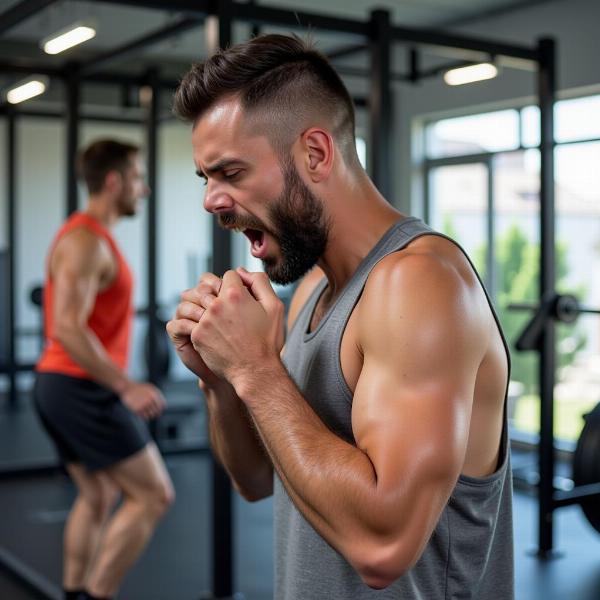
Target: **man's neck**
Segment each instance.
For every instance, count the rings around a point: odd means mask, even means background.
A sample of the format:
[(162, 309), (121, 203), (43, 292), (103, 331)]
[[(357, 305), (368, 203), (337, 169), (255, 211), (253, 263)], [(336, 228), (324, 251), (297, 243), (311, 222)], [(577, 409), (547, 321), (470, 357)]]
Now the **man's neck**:
[(105, 227), (110, 228), (118, 221), (118, 215), (107, 198), (101, 195), (92, 195), (88, 197), (88, 202), (84, 212), (104, 225)]
[(333, 299), (352, 276), (360, 264), (390, 227), (405, 216), (390, 205), (378, 191), (367, 177), (349, 190), (343, 190), (328, 204), (330, 208), (331, 227), (327, 247), (318, 264), (328, 278), (330, 294)]

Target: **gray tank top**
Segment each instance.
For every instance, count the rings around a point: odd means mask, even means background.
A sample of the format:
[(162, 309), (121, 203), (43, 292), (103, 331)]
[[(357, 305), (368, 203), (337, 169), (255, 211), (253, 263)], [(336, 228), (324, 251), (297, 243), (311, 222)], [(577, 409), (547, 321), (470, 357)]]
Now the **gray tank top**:
[[(505, 408), (499, 467), (492, 475), (481, 478), (460, 476), (435, 529), (420, 559), (412, 569), (384, 590), (373, 590), (364, 584), (357, 573), (344, 558), (327, 544), (297, 510), (276, 475), (274, 493), (275, 539), (275, 600), (333, 600), (392, 599), (445, 600), (454, 599), (509, 600), (514, 597), (513, 572), (512, 489)], [(329, 428), (346, 441), (355, 444), (351, 424), (352, 394), (343, 376), (340, 361), (340, 344), (346, 324), (361, 294), (367, 278), (374, 266), (386, 255), (401, 249), (421, 235), (438, 235), (417, 218), (406, 218), (391, 227), (361, 263), (353, 276), (314, 330), (309, 333), (310, 321), (317, 302), (327, 285), (326, 279), (319, 283), (299, 314), (287, 338), (284, 363), (309, 404)], [(497, 323), (498, 319), (487, 297)]]

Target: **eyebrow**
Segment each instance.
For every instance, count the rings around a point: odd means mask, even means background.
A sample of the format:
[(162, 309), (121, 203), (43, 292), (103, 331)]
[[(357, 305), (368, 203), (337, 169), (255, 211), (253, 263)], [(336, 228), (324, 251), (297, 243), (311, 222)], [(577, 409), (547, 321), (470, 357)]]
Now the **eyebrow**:
[(210, 166), (206, 167), (205, 172), (197, 168), (196, 173), (199, 177), (206, 178), (207, 174), (213, 174), (221, 171), (232, 165), (246, 165), (245, 161), (235, 158), (228, 159), (223, 159), (217, 162)]

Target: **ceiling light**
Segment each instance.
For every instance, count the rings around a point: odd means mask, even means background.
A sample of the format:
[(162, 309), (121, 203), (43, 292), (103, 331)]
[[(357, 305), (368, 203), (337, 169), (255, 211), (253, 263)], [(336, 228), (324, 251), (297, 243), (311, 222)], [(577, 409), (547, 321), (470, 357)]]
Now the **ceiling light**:
[(493, 78), (497, 76), (498, 70), (496, 66), (490, 63), (481, 63), (468, 66), (452, 69), (448, 71), (444, 74), (444, 80), (449, 85), (455, 86)]
[(13, 105), (30, 99), (41, 94), (46, 90), (48, 83), (48, 78), (44, 76), (38, 76), (36, 75), (21, 81), (11, 87), (6, 93), (6, 100)]
[(46, 53), (54, 55), (64, 51), (68, 49), (91, 39), (96, 36), (96, 30), (88, 24), (76, 23), (42, 40), (40, 44)]

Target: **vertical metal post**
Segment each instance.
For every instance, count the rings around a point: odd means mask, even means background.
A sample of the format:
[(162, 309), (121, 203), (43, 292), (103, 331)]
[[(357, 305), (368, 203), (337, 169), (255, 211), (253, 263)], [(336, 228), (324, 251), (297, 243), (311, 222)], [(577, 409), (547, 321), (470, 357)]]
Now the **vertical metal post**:
[(66, 188), (67, 192), (66, 205), (66, 215), (68, 216), (78, 209), (77, 177), (76, 170), (76, 158), (78, 149), (79, 141), (80, 103), (80, 81), (78, 65), (74, 63), (70, 63), (67, 68), (67, 73), (65, 81), (66, 91), (66, 133), (67, 137), (66, 158), (67, 163), (66, 176)]
[(371, 12), (370, 31), (371, 81), (369, 100), (371, 133), (369, 160), (371, 176), (378, 189), (389, 201), (393, 201), (392, 194), (391, 166), (392, 156), (393, 117), (390, 62), (391, 44), (391, 36), (390, 13), (385, 10), (375, 10)]
[(146, 143), (147, 149), (147, 170), (148, 184), (151, 190), (148, 198), (146, 246), (147, 258), (147, 305), (148, 343), (148, 380), (155, 384), (159, 383), (157, 363), (157, 331), (156, 322), (158, 315), (157, 286), (157, 255), (158, 249), (157, 220), (158, 185), (157, 173), (158, 137), (160, 94), (160, 87), (158, 83), (158, 72), (152, 68), (147, 75), (147, 83), (151, 91), (146, 115), (147, 137)]
[[(233, 596), (233, 549), (232, 512), (232, 492), (228, 476), (219, 464), (213, 458), (212, 463), (212, 553), (213, 557), (212, 590), (215, 598), (228, 598)], [(227, 270), (231, 268), (232, 257), (231, 246), (231, 234), (218, 225), (216, 218), (213, 218), (212, 235), (212, 271), (220, 276)], [(233, 10), (231, 0), (217, 0), (218, 37), (217, 44), (219, 48), (227, 48), (232, 42), (232, 22)]]
[[(541, 246), (540, 281), (540, 301), (554, 294), (555, 290), (555, 217), (554, 194), (554, 107), (556, 83), (555, 66), (555, 42), (551, 39), (539, 39), (538, 44), (539, 57), (538, 88), (540, 111), (540, 146), (541, 160), (540, 183), (540, 242)], [(539, 515), (539, 539), (538, 554), (542, 557), (549, 557), (553, 547), (554, 472), (555, 464), (553, 423), (554, 423), (554, 391), (556, 360), (555, 351), (555, 322), (551, 318), (546, 321), (540, 345), (539, 378), (540, 390), (540, 426), (539, 459), (540, 480), (538, 491)]]
[(16, 234), (17, 227), (16, 208), (16, 167), (17, 157), (16, 134), (16, 117), (13, 109), (9, 108), (7, 112), (7, 138), (7, 209), (8, 271), (7, 275), (8, 283), (8, 319), (9, 323), (8, 338), (8, 360), (9, 390), (8, 400), (10, 408), (15, 408), (17, 404), (16, 366), (16, 304), (15, 299), (16, 289), (16, 270), (17, 250), (16, 245), (17, 241)]

